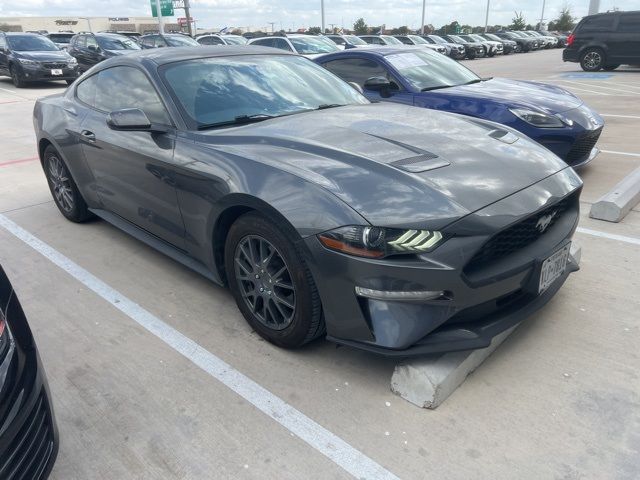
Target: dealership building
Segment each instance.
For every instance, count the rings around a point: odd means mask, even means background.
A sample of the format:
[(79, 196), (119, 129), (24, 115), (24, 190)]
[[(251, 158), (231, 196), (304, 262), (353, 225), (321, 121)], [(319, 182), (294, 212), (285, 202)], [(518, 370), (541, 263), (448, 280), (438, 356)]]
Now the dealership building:
[[(77, 32), (84, 31), (91, 31), (95, 32), (108, 30), (133, 31), (140, 33), (158, 31), (158, 23), (156, 18), (149, 16), (147, 17), (0, 17), (0, 30), (21, 32), (32, 31), (45, 31), (50, 32), (67, 31)], [(171, 17), (164, 17), (165, 31), (177, 31), (182, 29)]]

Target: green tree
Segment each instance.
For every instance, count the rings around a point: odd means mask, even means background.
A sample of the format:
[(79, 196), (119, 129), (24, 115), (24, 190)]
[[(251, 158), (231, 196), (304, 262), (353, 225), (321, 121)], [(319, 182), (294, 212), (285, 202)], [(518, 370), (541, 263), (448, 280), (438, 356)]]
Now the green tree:
[(561, 10), (559, 17), (557, 18), (555, 22), (550, 22), (549, 27), (548, 27), (551, 31), (551, 23), (554, 23), (554, 29), (560, 31), (571, 31), (575, 26), (575, 18), (572, 16), (571, 11), (569, 6), (565, 4), (565, 6)]
[(313, 34), (316, 35), (320, 34), (322, 32), (321, 27), (317, 27), (310, 27), (307, 29), (307, 33)]
[(444, 35), (449, 34), (454, 34), (458, 31), (459, 31), (460, 26), (458, 21), (454, 21), (450, 23), (450, 24), (442, 26), (441, 28), (437, 30), (437, 33), (440, 34)]
[(396, 35), (407, 35), (410, 31), (408, 27), (406, 26), (400, 26), (400, 27), (392, 29), (391, 34)]
[(360, 18), (356, 20), (356, 21), (353, 25), (353, 29), (355, 34), (358, 35), (364, 35), (368, 33), (368, 27), (366, 23), (363, 18)]
[(511, 31), (512, 30), (518, 31), (525, 30), (527, 25), (523, 15), (522, 16), (522, 12), (515, 12), (514, 11), (515, 15), (512, 20), (512, 24), (508, 26)]

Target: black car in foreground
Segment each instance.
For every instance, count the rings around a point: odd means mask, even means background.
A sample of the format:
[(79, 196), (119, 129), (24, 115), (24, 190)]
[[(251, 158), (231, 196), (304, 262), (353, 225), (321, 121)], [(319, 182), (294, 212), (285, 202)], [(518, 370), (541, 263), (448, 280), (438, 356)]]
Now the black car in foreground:
[(295, 348), (326, 334), (330, 340), (389, 355), (409, 355), (486, 347), (497, 333), (506, 330), (548, 302), (577, 265), (570, 253), (572, 235), (576, 227), (582, 183), (576, 173), (554, 154), (511, 128), (480, 119), (389, 103), (371, 103), (351, 86), (306, 58), (279, 50), (248, 45), (150, 50), (106, 60), (61, 94), (39, 99), (33, 108), (37, 147), (55, 203), (66, 218), (80, 223), (95, 214), (231, 290), (242, 315), (259, 334), (277, 345)]
[(80, 71), (84, 72), (98, 63), (112, 57), (127, 54), (140, 49), (135, 40), (122, 35), (110, 33), (87, 33), (75, 35), (71, 40), (67, 51), (77, 60)]
[(10, 76), (16, 88), (22, 88), (29, 82), (65, 80), (69, 85), (78, 77), (78, 65), (76, 60), (65, 51), (60, 49), (50, 40), (44, 36), (38, 34), (24, 33), (0, 32), (0, 76)]
[(617, 11), (587, 16), (582, 19), (568, 38), (566, 47), (563, 51), (563, 61), (578, 62), (584, 71), (614, 70), (622, 64), (628, 64), (635, 65), (640, 64), (640, 11)]
[(19, 301), (4, 270), (0, 266), (0, 479), (7, 480), (21, 479), (40, 480), (47, 478), (54, 464), (58, 449), (58, 433), (51, 404), (50, 395), (45, 375), (32, 334)]

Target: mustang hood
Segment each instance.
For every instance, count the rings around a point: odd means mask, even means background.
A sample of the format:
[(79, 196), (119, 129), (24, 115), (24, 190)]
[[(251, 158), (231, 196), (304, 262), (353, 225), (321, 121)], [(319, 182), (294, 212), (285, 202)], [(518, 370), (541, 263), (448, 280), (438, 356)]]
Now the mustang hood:
[(325, 188), (344, 201), (371, 223), (380, 226), (428, 225), (437, 228), (529, 186), (567, 167), (559, 158), (517, 132), (497, 124), (458, 115), (387, 103), (341, 107), (293, 115), (244, 126), (195, 133), (195, 141), (220, 152), (271, 165), (304, 178)]
[(565, 90), (549, 85), (539, 83), (498, 78), (495, 78), (474, 84), (452, 87), (434, 91), (429, 93), (447, 96), (456, 96), (478, 102), (489, 101), (502, 103), (509, 107), (525, 107), (537, 110), (541, 107), (551, 113), (561, 113), (582, 106), (582, 101)]

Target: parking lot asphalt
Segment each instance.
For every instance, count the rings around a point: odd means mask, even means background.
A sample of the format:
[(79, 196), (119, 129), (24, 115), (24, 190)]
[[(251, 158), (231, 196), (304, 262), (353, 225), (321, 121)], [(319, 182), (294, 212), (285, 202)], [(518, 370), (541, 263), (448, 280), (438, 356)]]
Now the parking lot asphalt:
[[(544, 309), (529, 319), (436, 411), (422, 410), (393, 395), (388, 387), (395, 361), (318, 341), (299, 351), (280, 350), (251, 332), (228, 292), (100, 220), (77, 226), (63, 219), (53, 203), (37, 157), (31, 118), (34, 98), (63, 91), (64, 85), (47, 84), (16, 90), (8, 80), (0, 77), (0, 213), (158, 319), (190, 339), (286, 403), (273, 416), (230, 388), (145, 329), (131, 316), (97, 294), (5, 229), (0, 227), (0, 261), (15, 286), (34, 333), (49, 380), (61, 438), (60, 452), (51, 478), (65, 479), (349, 478), (367, 458), (380, 466), (380, 478), (497, 479), (635, 479), (640, 477), (640, 243), (640, 210), (637, 206), (619, 225), (588, 219), (589, 205), (640, 164), (640, 111), (640, 69), (623, 68), (600, 76), (584, 75), (576, 64), (562, 63), (560, 49), (464, 62), (478, 74), (550, 82), (571, 90), (604, 115), (607, 124), (598, 146), (604, 151), (581, 174), (585, 182), (580, 229), (575, 238), (583, 247), (582, 267)], [(361, 455), (337, 461), (325, 437), (308, 440), (301, 432), (312, 435), (325, 429)], [(305, 423), (299, 430), (286, 421), (297, 410)]]

